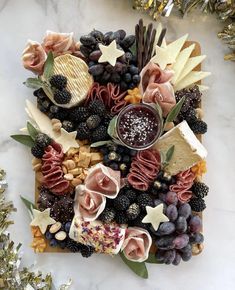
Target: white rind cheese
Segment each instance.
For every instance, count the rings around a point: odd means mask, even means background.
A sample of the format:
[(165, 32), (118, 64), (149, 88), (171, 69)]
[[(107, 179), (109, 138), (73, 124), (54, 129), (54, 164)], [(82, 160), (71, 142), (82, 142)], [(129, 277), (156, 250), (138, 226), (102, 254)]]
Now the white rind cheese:
[(169, 148), (173, 145), (175, 146), (173, 155), (168, 166), (167, 165), (166, 170), (169, 174), (174, 175), (182, 171), (184, 171), (190, 168), (202, 160), (206, 158), (207, 152), (205, 148), (196, 137), (193, 132), (188, 125), (186, 121), (183, 121), (175, 127), (162, 136), (157, 142), (157, 143), (153, 146), (165, 155)]

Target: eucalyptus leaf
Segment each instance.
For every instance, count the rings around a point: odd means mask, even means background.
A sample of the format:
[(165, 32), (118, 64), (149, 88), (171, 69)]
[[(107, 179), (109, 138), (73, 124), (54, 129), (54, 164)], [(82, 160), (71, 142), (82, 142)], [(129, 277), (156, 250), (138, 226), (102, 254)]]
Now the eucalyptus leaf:
[(35, 140), (35, 139), (38, 134), (38, 132), (36, 128), (29, 122), (27, 122), (27, 129), (32, 139)]
[(159, 115), (162, 120), (162, 110), (161, 106), (157, 103), (153, 104), (155, 105), (155, 108), (159, 114)]
[(181, 98), (179, 102), (175, 105), (169, 113), (166, 118), (165, 123), (169, 122), (173, 122), (175, 120), (179, 113), (185, 100), (185, 96)]
[(163, 264), (157, 260), (155, 254), (154, 254), (150, 252), (149, 255), (148, 259), (144, 262), (146, 263), (150, 263), (159, 264)]
[(107, 131), (109, 135), (113, 138), (115, 138), (116, 134), (116, 126), (117, 116), (116, 116), (114, 117), (113, 117), (109, 124), (108, 129)]
[(95, 148), (95, 147), (99, 147), (105, 145), (114, 143), (110, 140), (106, 140), (108, 141), (102, 141), (96, 142), (91, 144), (90, 147)]
[(20, 197), (22, 201), (28, 210), (31, 215), (32, 216), (33, 216), (33, 212), (32, 209), (36, 209), (35, 205), (31, 202), (22, 196), (20, 194)]
[(43, 75), (46, 80), (50, 80), (49, 79), (52, 75), (53, 74), (53, 70), (54, 60), (53, 53), (50, 51), (48, 54), (44, 67), (44, 70)]
[(142, 278), (147, 279), (148, 277), (148, 272), (146, 266), (144, 262), (134, 262), (129, 260), (125, 257), (123, 253), (120, 253), (120, 256), (125, 264), (137, 275)]
[(164, 164), (166, 159), (166, 158), (165, 154), (161, 151), (160, 152), (161, 164)]
[(25, 82), (23, 84), (30, 88), (34, 89), (38, 89), (42, 87), (43, 86), (43, 82), (40, 79), (36, 78), (27, 78)]
[(10, 137), (14, 139), (16, 141), (31, 148), (35, 145), (34, 140), (30, 137), (32, 136), (26, 135), (22, 135), (18, 134), (20, 135), (11, 135)]
[(168, 163), (169, 163), (172, 158), (174, 152), (175, 146), (176, 145), (172, 145), (168, 150), (166, 153), (166, 158), (165, 162)]

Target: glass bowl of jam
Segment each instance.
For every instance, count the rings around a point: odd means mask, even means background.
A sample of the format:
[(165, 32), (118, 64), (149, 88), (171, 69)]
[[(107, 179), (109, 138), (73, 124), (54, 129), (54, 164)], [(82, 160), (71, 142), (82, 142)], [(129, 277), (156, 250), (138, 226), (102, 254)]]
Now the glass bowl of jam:
[(117, 119), (116, 127), (116, 131), (118, 139), (126, 146), (132, 149), (139, 150), (143, 150), (148, 148), (152, 146), (157, 140), (160, 136), (162, 128), (162, 122), (160, 117), (156, 109), (150, 105), (144, 104), (132, 104), (127, 106), (119, 112)]

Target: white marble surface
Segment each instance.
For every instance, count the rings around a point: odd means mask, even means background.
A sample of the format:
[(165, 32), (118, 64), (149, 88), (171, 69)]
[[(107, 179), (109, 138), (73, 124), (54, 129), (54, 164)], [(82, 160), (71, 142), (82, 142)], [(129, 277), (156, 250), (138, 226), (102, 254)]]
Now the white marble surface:
[[(22, 68), (20, 59), (21, 53), (28, 38), (40, 41), (47, 29), (63, 32), (74, 31), (76, 38), (94, 28), (106, 31), (123, 28), (132, 33), (135, 24), (140, 16), (138, 12), (132, 10), (130, 1), (98, 0), (69, 0), (65, 1), (27, 0), (15, 1), (0, 0), (0, 32), (1, 38), (0, 73), (0, 166), (6, 169), (9, 184), (8, 195), (19, 210), (14, 214), (15, 224), (10, 229), (14, 241), (23, 243), (23, 263), (29, 265), (37, 261), (36, 267), (47, 271), (51, 271), (55, 279), (56, 287), (70, 277), (74, 280), (72, 290), (144, 289), (167, 290), (221, 290), (232, 290), (235, 286), (235, 233), (234, 229), (235, 219), (235, 196), (234, 192), (235, 160), (234, 146), (235, 140), (235, 126), (234, 85), (235, 67), (234, 63), (223, 61), (223, 55), (226, 51), (226, 47), (217, 39), (216, 34), (222, 27), (214, 17), (194, 15), (183, 20), (173, 15), (168, 19), (162, 19), (168, 28), (168, 38), (173, 39), (189, 31), (190, 39), (200, 41), (203, 53), (208, 56), (203, 68), (214, 73), (205, 83), (211, 87), (210, 91), (204, 95), (203, 103), (205, 112), (205, 118), (209, 126), (209, 131), (203, 141), (209, 152), (208, 161), (208, 173), (205, 180), (210, 186), (210, 194), (207, 200), (208, 208), (204, 215), (205, 248), (202, 254), (187, 263), (181, 263), (179, 267), (159, 265), (148, 266), (150, 279), (142, 280), (130, 272), (122, 263), (119, 257), (113, 259), (105, 256), (94, 256), (89, 259), (81, 259), (79, 255), (69, 254), (47, 254), (35, 255), (29, 247), (31, 237), (28, 225), (29, 219), (26, 211), (20, 201), (19, 193), (33, 200), (34, 190), (34, 175), (31, 169), (31, 158), (28, 149), (16, 143), (9, 138), (10, 134), (17, 133), (18, 128), (24, 126), (26, 119), (24, 108), (26, 98), (33, 99), (31, 91), (21, 84), (30, 73)], [(144, 16), (145, 21), (149, 22), (150, 18)]]

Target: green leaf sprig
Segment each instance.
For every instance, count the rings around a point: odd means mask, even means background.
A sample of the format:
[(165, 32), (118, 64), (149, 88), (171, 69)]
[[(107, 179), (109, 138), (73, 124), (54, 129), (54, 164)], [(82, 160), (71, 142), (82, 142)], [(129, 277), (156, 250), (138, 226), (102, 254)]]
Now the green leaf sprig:
[(185, 95), (184, 97), (182, 97), (178, 103), (173, 107), (169, 113), (166, 118), (165, 123), (172, 122), (177, 118), (178, 114), (179, 114), (183, 104), (184, 104), (185, 99)]
[(16, 141), (22, 144), (31, 148), (35, 145), (35, 139), (38, 133), (39, 133), (37, 129), (29, 122), (27, 122), (27, 128), (29, 135), (20, 134), (14, 135), (9, 136)]
[(175, 147), (175, 145), (173, 145), (167, 150), (166, 154), (163, 154), (161, 151), (161, 159), (162, 167), (164, 168), (169, 165), (170, 160), (171, 160), (174, 153)]

